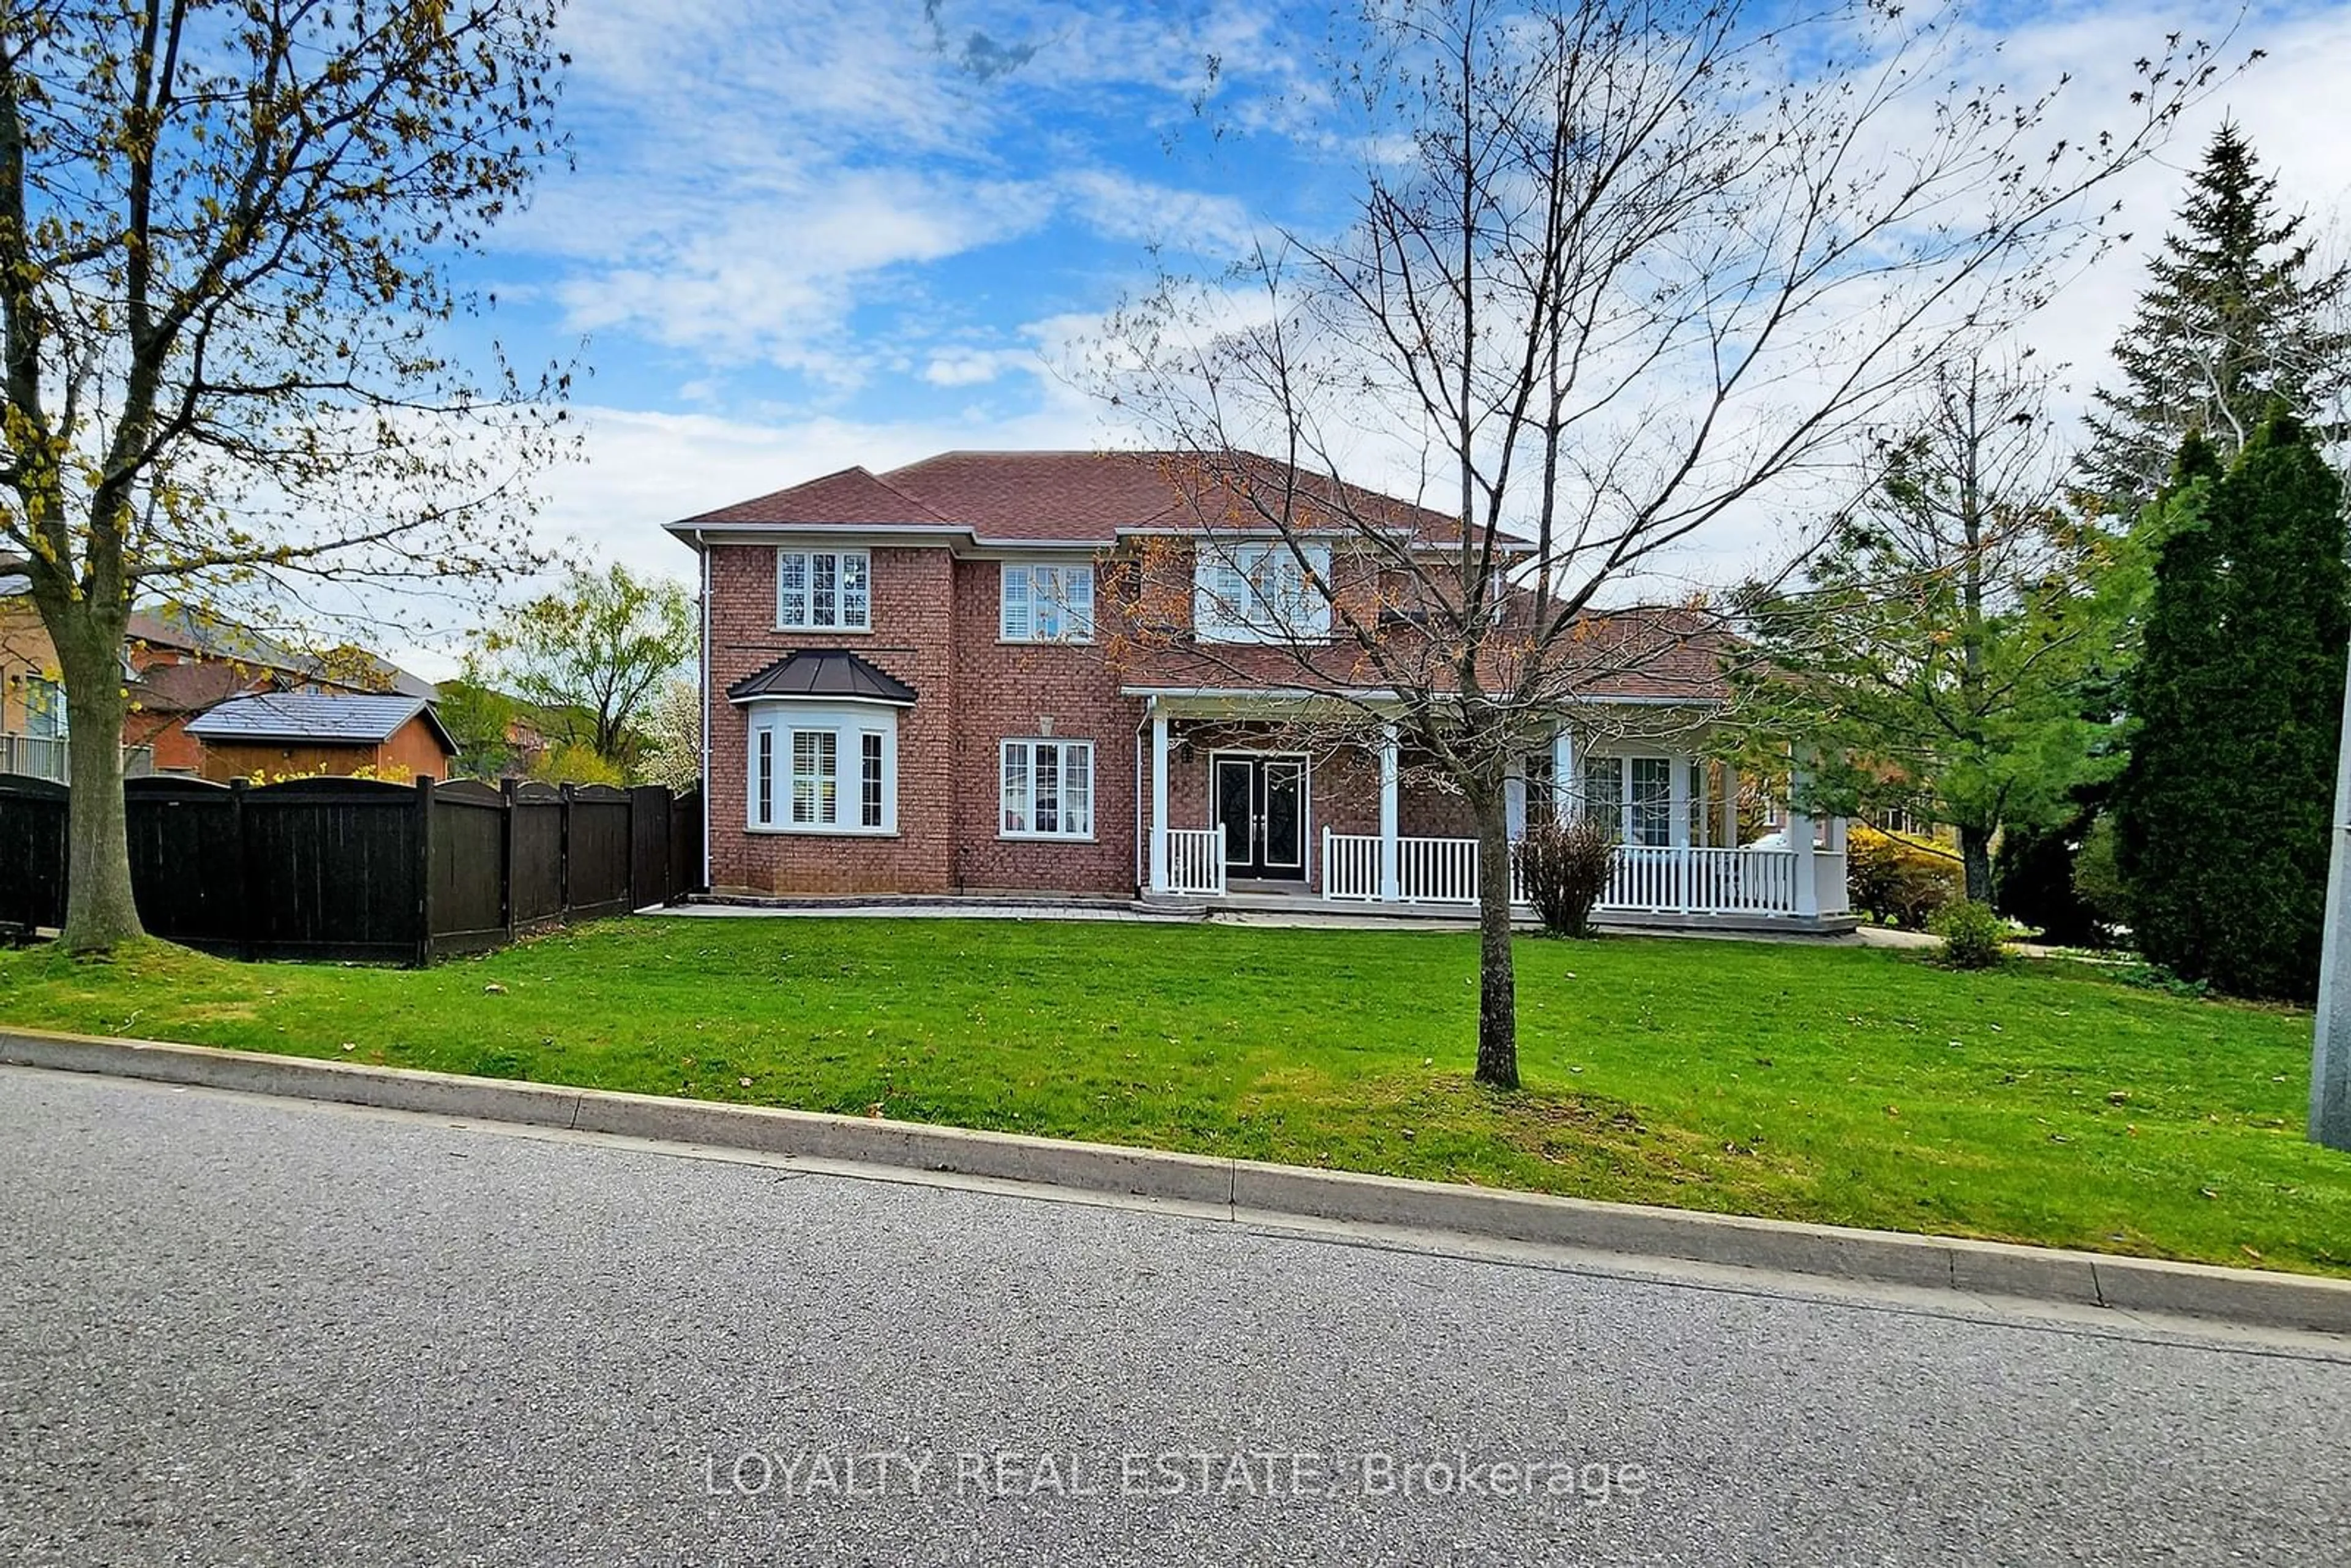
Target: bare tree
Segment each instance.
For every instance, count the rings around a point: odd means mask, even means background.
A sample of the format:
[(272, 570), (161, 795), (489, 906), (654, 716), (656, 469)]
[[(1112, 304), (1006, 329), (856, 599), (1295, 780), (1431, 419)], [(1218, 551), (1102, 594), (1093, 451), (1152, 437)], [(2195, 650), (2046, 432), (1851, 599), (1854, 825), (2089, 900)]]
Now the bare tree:
[(73, 875), (65, 936), (74, 949), (102, 948), (140, 930), (129, 883), (120, 786), (123, 630), (134, 601), (164, 596), (205, 614), (240, 601), (359, 606), (366, 591), (475, 584), (517, 558), (518, 477), (548, 454), (564, 377), (526, 385), (500, 362), (486, 379), (468, 374), (444, 348), (443, 324), (475, 303), (451, 286), (446, 264), (524, 193), (536, 166), (560, 149), (550, 133), (555, 0), (0, 0), (0, 549), (25, 555), (31, 596), (57, 652), (70, 716)]
[[(1504, 782), (1510, 762), (1568, 715), (1589, 716), (1631, 654), (1712, 632), (1704, 615), (1596, 616), (1629, 582), (1657, 581), (1678, 547), (1723, 519), (1755, 518), (1844, 449), (1936, 363), (2043, 298), (2058, 261), (2098, 242), (2097, 185), (2147, 153), (2215, 73), (2200, 43), (2143, 64), (2123, 130), (2070, 141), (2048, 127), (2055, 89), (2027, 98), (1965, 79), (1973, 59), (1958, 16), (1847, 0), (1809, 11), (1658, 0), (1374, 0), (1334, 39), (1332, 143), (1367, 150), (1353, 221), (1334, 236), (1284, 231), (1221, 284), (1169, 278), (1116, 321), (1097, 366), (1113, 396), (1187, 456), (1211, 553), (1252, 536), (1280, 541), (1282, 588), (1309, 608), (1231, 662), (1261, 678), (1268, 647), (1286, 655), (1286, 678), (1371, 725), (1393, 724), (1462, 793), (1479, 821), (1482, 939), (1478, 1078), (1518, 1083)], [(1447, 526), (1425, 525), (1339, 481), (1397, 443), (1418, 451), (1424, 496)], [(1226, 661), (1233, 651), (1177, 633), (1186, 657)]]

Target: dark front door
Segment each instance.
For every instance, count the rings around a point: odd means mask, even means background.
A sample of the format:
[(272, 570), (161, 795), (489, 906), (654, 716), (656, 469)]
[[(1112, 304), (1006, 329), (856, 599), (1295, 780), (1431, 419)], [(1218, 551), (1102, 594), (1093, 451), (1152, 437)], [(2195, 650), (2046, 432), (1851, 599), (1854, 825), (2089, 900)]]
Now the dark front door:
[(1214, 796), (1223, 837), (1228, 878), (1304, 879), (1307, 761), (1299, 758), (1225, 755), (1214, 758)]

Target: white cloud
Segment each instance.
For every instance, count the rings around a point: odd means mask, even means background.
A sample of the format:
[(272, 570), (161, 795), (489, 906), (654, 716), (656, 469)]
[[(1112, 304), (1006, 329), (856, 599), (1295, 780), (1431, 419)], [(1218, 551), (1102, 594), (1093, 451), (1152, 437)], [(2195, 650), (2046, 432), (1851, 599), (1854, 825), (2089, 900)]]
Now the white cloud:
[[(923, 285), (955, 309), (953, 258), (1060, 220), (1134, 242), (1186, 232), (1229, 246), (1257, 217), (1228, 193), (1194, 193), (1060, 152), (1060, 167), (986, 95), (973, 93), (918, 30), (872, 26), (875, 13), (837, 4), (797, 6), (743, 29), (737, 8), (705, 0), (654, 16), (603, 0), (589, 0), (569, 23), (598, 112), (632, 134), (599, 145), (580, 181), (549, 195), (522, 232), (567, 267), (558, 295), (581, 325), (634, 332), (689, 352), (685, 396), (711, 412), (691, 414), (586, 407), (587, 462), (549, 476), (543, 533), (575, 537), (590, 555), (683, 575), (692, 561), (659, 523), (858, 463), (879, 469), (953, 446), (1091, 446), (1139, 438), (1071, 383), (1070, 364), (1103, 326), (1097, 310), (1073, 308), (1008, 331), (946, 319), (930, 340), (881, 343), (852, 320), (860, 308)], [(2025, 332), (2044, 362), (2071, 362), (2077, 402), (2107, 371), (2108, 353), (2212, 125), (2231, 112), (2247, 128), (2288, 205), (2315, 208), (2320, 228), (2351, 192), (2351, 140), (2339, 136), (2340, 64), (2351, 56), (2351, 12), (2309, 9), (2257, 18), (2235, 42), (2271, 56), (2180, 126), (2165, 155), (2110, 188), (2134, 239), (2082, 274)], [(1004, 42), (1047, 41), (1017, 76), (1038, 90), (1074, 95), (1103, 81), (1176, 83), (1206, 37), (1171, 42), (1147, 15), (1087, 18), (1058, 7), (984, 9), (951, 4), (943, 15), (954, 38), (977, 27)], [(2053, 123), (2085, 136), (2123, 112), (2134, 59), (2200, 20), (2113, 6), (2062, 12), (2005, 34), (2000, 70), (2027, 86), (2073, 73)], [(841, 384), (897, 374), (935, 388), (989, 388), (993, 413), (851, 418), (752, 407), (730, 370), (756, 362), (790, 364)], [(1724, 581), (1767, 563), (1847, 476), (1819, 473), (1782, 489), (1780, 507), (1727, 521), (1678, 552), (1660, 581)], [(1409, 494), (1422, 487), (1422, 453), (1412, 440), (1373, 432), (1351, 445), (1361, 478)], [(1139, 243), (1132, 273), (1083, 280), (1102, 295), (1150, 280)], [(1072, 281), (1057, 276), (1004, 303), (1035, 310)], [(1228, 295), (1216, 307), (1227, 324), (1254, 319), (1263, 302)], [(1225, 48), (1262, 25), (1220, 12)], [(1117, 44), (1155, 40), (1129, 57)], [(1343, 158), (1331, 180), (1356, 178)]]

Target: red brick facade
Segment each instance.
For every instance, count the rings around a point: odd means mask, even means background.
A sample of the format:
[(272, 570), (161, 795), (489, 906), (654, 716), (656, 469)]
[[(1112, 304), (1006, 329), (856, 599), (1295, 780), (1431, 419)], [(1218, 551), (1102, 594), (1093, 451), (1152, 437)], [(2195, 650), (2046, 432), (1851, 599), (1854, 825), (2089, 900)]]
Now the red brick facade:
[[(1008, 643), (998, 638), (1002, 562), (932, 545), (872, 545), (870, 632), (790, 632), (775, 629), (777, 545), (708, 545), (711, 885), (721, 892), (809, 896), (1021, 892), (1131, 898), (1144, 880), (1137, 815), (1148, 816), (1148, 709), (1142, 698), (1123, 695), (1106, 637), (1089, 643)], [(757, 830), (749, 826), (749, 717), (726, 689), (798, 651), (843, 648), (914, 689), (918, 699), (898, 714), (896, 833), (883, 837)], [(1000, 832), (1000, 749), (1005, 740), (1047, 738), (1092, 742), (1093, 834), (1084, 839), (1008, 838)], [(1369, 755), (1343, 747), (1311, 758), (1308, 821), (1310, 886), (1320, 886), (1320, 833), (1377, 831), (1377, 766)], [(1180, 724), (1169, 763), (1171, 826), (1208, 826), (1209, 756), (1214, 749), (1290, 750), (1275, 726)], [(1452, 831), (1462, 818), (1451, 803), (1412, 787), (1401, 804), (1405, 831)], [(1096, 601), (1107, 621), (1111, 594), (1098, 586)]]

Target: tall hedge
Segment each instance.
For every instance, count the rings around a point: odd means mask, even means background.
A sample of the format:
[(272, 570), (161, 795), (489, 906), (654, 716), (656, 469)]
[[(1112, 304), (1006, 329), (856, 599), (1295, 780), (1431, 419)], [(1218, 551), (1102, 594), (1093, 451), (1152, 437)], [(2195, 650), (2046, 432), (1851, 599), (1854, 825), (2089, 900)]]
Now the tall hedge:
[(2117, 856), (2135, 936), (2147, 958), (2239, 996), (2306, 998), (2315, 992), (2346, 641), (2351, 635), (2351, 568), (2346, 568), (2340, 485), (2296, 421), (2280, 413), (2259, 427), (2226, 474), (2201, 438), (2190, 437), (2159, 505), (2162, 533), (2141, 661), (2128, 689), (2136, 732), (2129, 763), (2116, 788)]

